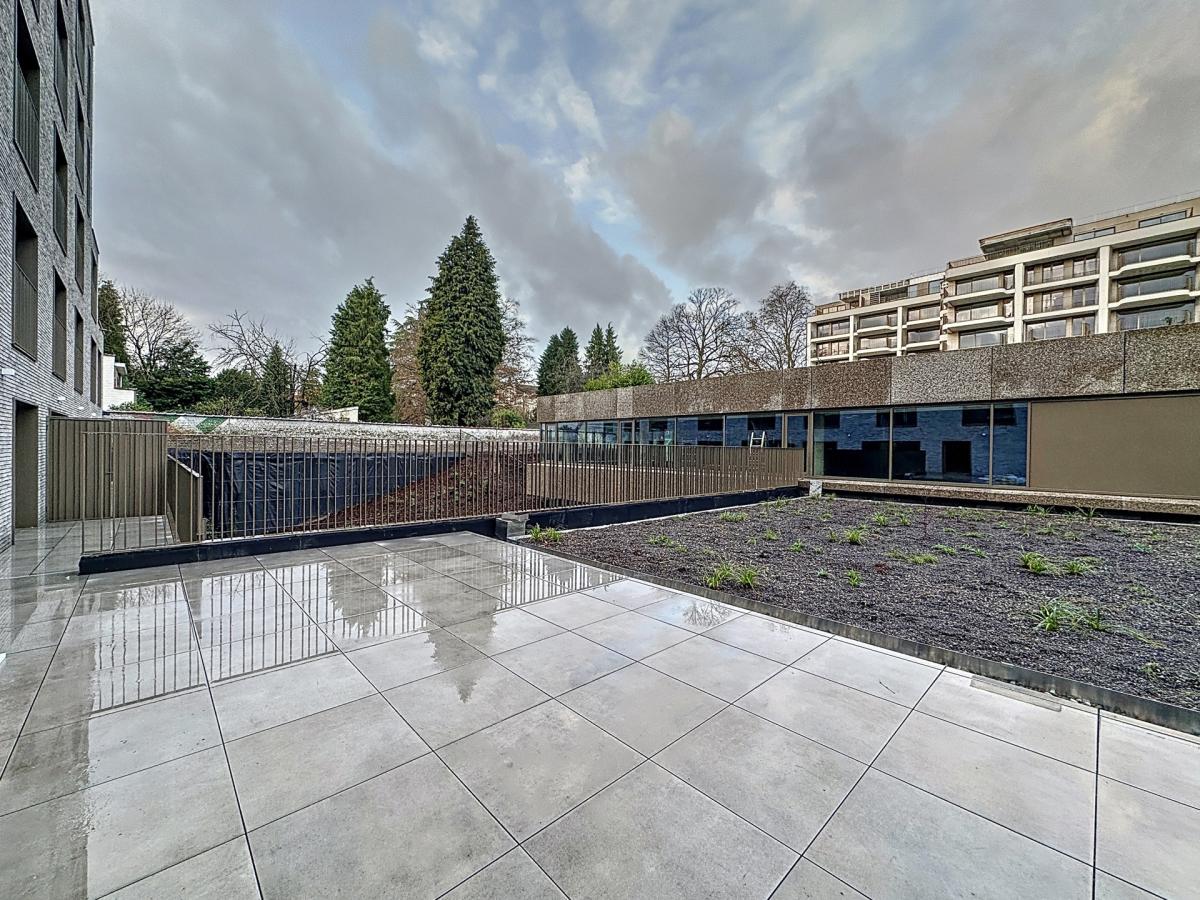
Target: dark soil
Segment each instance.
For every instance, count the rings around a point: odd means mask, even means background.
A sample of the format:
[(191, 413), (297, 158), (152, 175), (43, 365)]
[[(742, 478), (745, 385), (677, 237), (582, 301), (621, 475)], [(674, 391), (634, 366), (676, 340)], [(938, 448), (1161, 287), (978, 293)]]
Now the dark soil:
[[(826, 497), (780, 501), (719, 513), (707, 513), (566, 533), (560, 547), (573, 555), (702, 586), (721, 563), (758, 570), (758, 585), (748, 588), (728, 579), (719, 589), (818, 616), (1200, 710), (1200, 527), (1092, 517), (1087, 511), (1059, 515), (1033, 507), (1023, 512), (892, 503)], [(1050, 568), (1038, 575), (1021, 564), (1023, 552), (1040, 554)], [(1057, 604), (1058, 622), (1048, 620), (1042, 604)]]

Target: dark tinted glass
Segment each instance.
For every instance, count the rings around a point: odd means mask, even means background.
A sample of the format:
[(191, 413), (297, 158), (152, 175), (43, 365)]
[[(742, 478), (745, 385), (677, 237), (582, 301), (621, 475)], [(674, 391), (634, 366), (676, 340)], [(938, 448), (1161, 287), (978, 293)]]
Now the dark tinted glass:
[(888, 478), (888, 451), (889, 429), (879, 424), (879, 412), (886, 416), (887, 410), (855, 410), (835, 412), (814, 412), (813, 417), (813, 449), (812, 472), (817, 475), (880, 478)]

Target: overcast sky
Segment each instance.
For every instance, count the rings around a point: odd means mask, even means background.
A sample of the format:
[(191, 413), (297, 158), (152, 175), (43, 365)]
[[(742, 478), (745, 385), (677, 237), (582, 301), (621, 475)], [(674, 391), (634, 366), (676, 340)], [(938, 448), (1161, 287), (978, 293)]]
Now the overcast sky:
[(629, 351), (666, 307), (696, 285), (724, 285), (749, 302), (791, 277), (820, 295), (938, 268), (948, 259), (976, 252), (979, 236), (1067, 215), (1083, 216), (1200, 188), (1200, 19), (1195, 2), (968, 2), (680, 2), (676, 0), (496, 1), (488, 0), (93, 0), (96, 29), (95, 222), (104, 274), (176, 302), (200, 325), (239, 307), (306, 344), (327, 331), (332, 310), (354, 283), (372, 274), (397, 315), (422, 297), (437, 256), (468, 213), (475, 213), (496, 258), (503, 291), (519, 300), (539, 346), (552, 331), (613, 321)]

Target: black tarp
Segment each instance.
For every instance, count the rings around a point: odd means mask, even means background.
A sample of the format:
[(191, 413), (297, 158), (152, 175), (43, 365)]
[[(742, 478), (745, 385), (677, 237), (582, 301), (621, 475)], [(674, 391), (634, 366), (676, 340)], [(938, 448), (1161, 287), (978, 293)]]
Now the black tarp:
[(270, 452), (175, 449), (170, 455), (203, 476), (203, 513), (209, 524), (211, 537), (235, 537), (281, 532), (387, 495), (409, 483), (440, 473), (459, 458), (455, 453)]

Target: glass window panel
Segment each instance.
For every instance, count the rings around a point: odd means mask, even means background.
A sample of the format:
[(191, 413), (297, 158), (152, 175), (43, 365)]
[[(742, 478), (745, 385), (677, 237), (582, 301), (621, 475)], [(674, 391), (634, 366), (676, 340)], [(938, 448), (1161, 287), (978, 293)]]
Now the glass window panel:
[(995, 404), (993, 410), (994, 431), (992, 439), (992, 482), (996, 484), (1024, 486), (1027, 482), (1028, 403)]
[(888, 410), (846, 410), (834, 412), (813, 412), (813, 449), (812, 472), (817, 475), (877, 478), (888, 478), (888, 452), (889, 430), (885, 423), (881, 428), (879, 412), (886, 418)]
[(807, 461), (808, 414), (791, 414), (786, 417), (786, 446), (791, 449), (795, 449), (804, 454), (805, 465)]
[(635, 423), (632, 421), (623, 421), (619, 423), (620, 427), (620, 443), (628, 445), (634, 443), (634, 433)]
[(723, 442), (724, 421), (722, 416), (715, 417), (705, 417), (681, 418), (677, 420), (677, 442), (681, 444), (709, 446), (721, 446)]
[(558, 427), (560, 441), (568, 443), (575, 443), (579, 442), (581, 427), (581, 423), (577, 422), (561, 422)]
[(662, 445), (674, 443), (675, 427), (675, 420), (671, 418), (649, 419), (638, 420), (638, 443)]
[(749, 446), (751, 436), (754, 437), (756, 447), (762, 437), (764, 447), (782, 447), (782, 415), (764, 415), (728, 416), (725, 421), (725, 446)]
[[(961, 405), (896, 409), (892, 464), (893, 478), (900, 480), (942, 481), (984, 484), (988, 483), (989, 423), (990, 408), (986, 405)], [(906, 425), (902, 432), (899, 424), (903, 421)]]
[(967, 349), (1003, 345), (1007, 342), (1008, 329), (1003, 330), (971, 332), (960, 335), (959, 344), (960, 349)]

